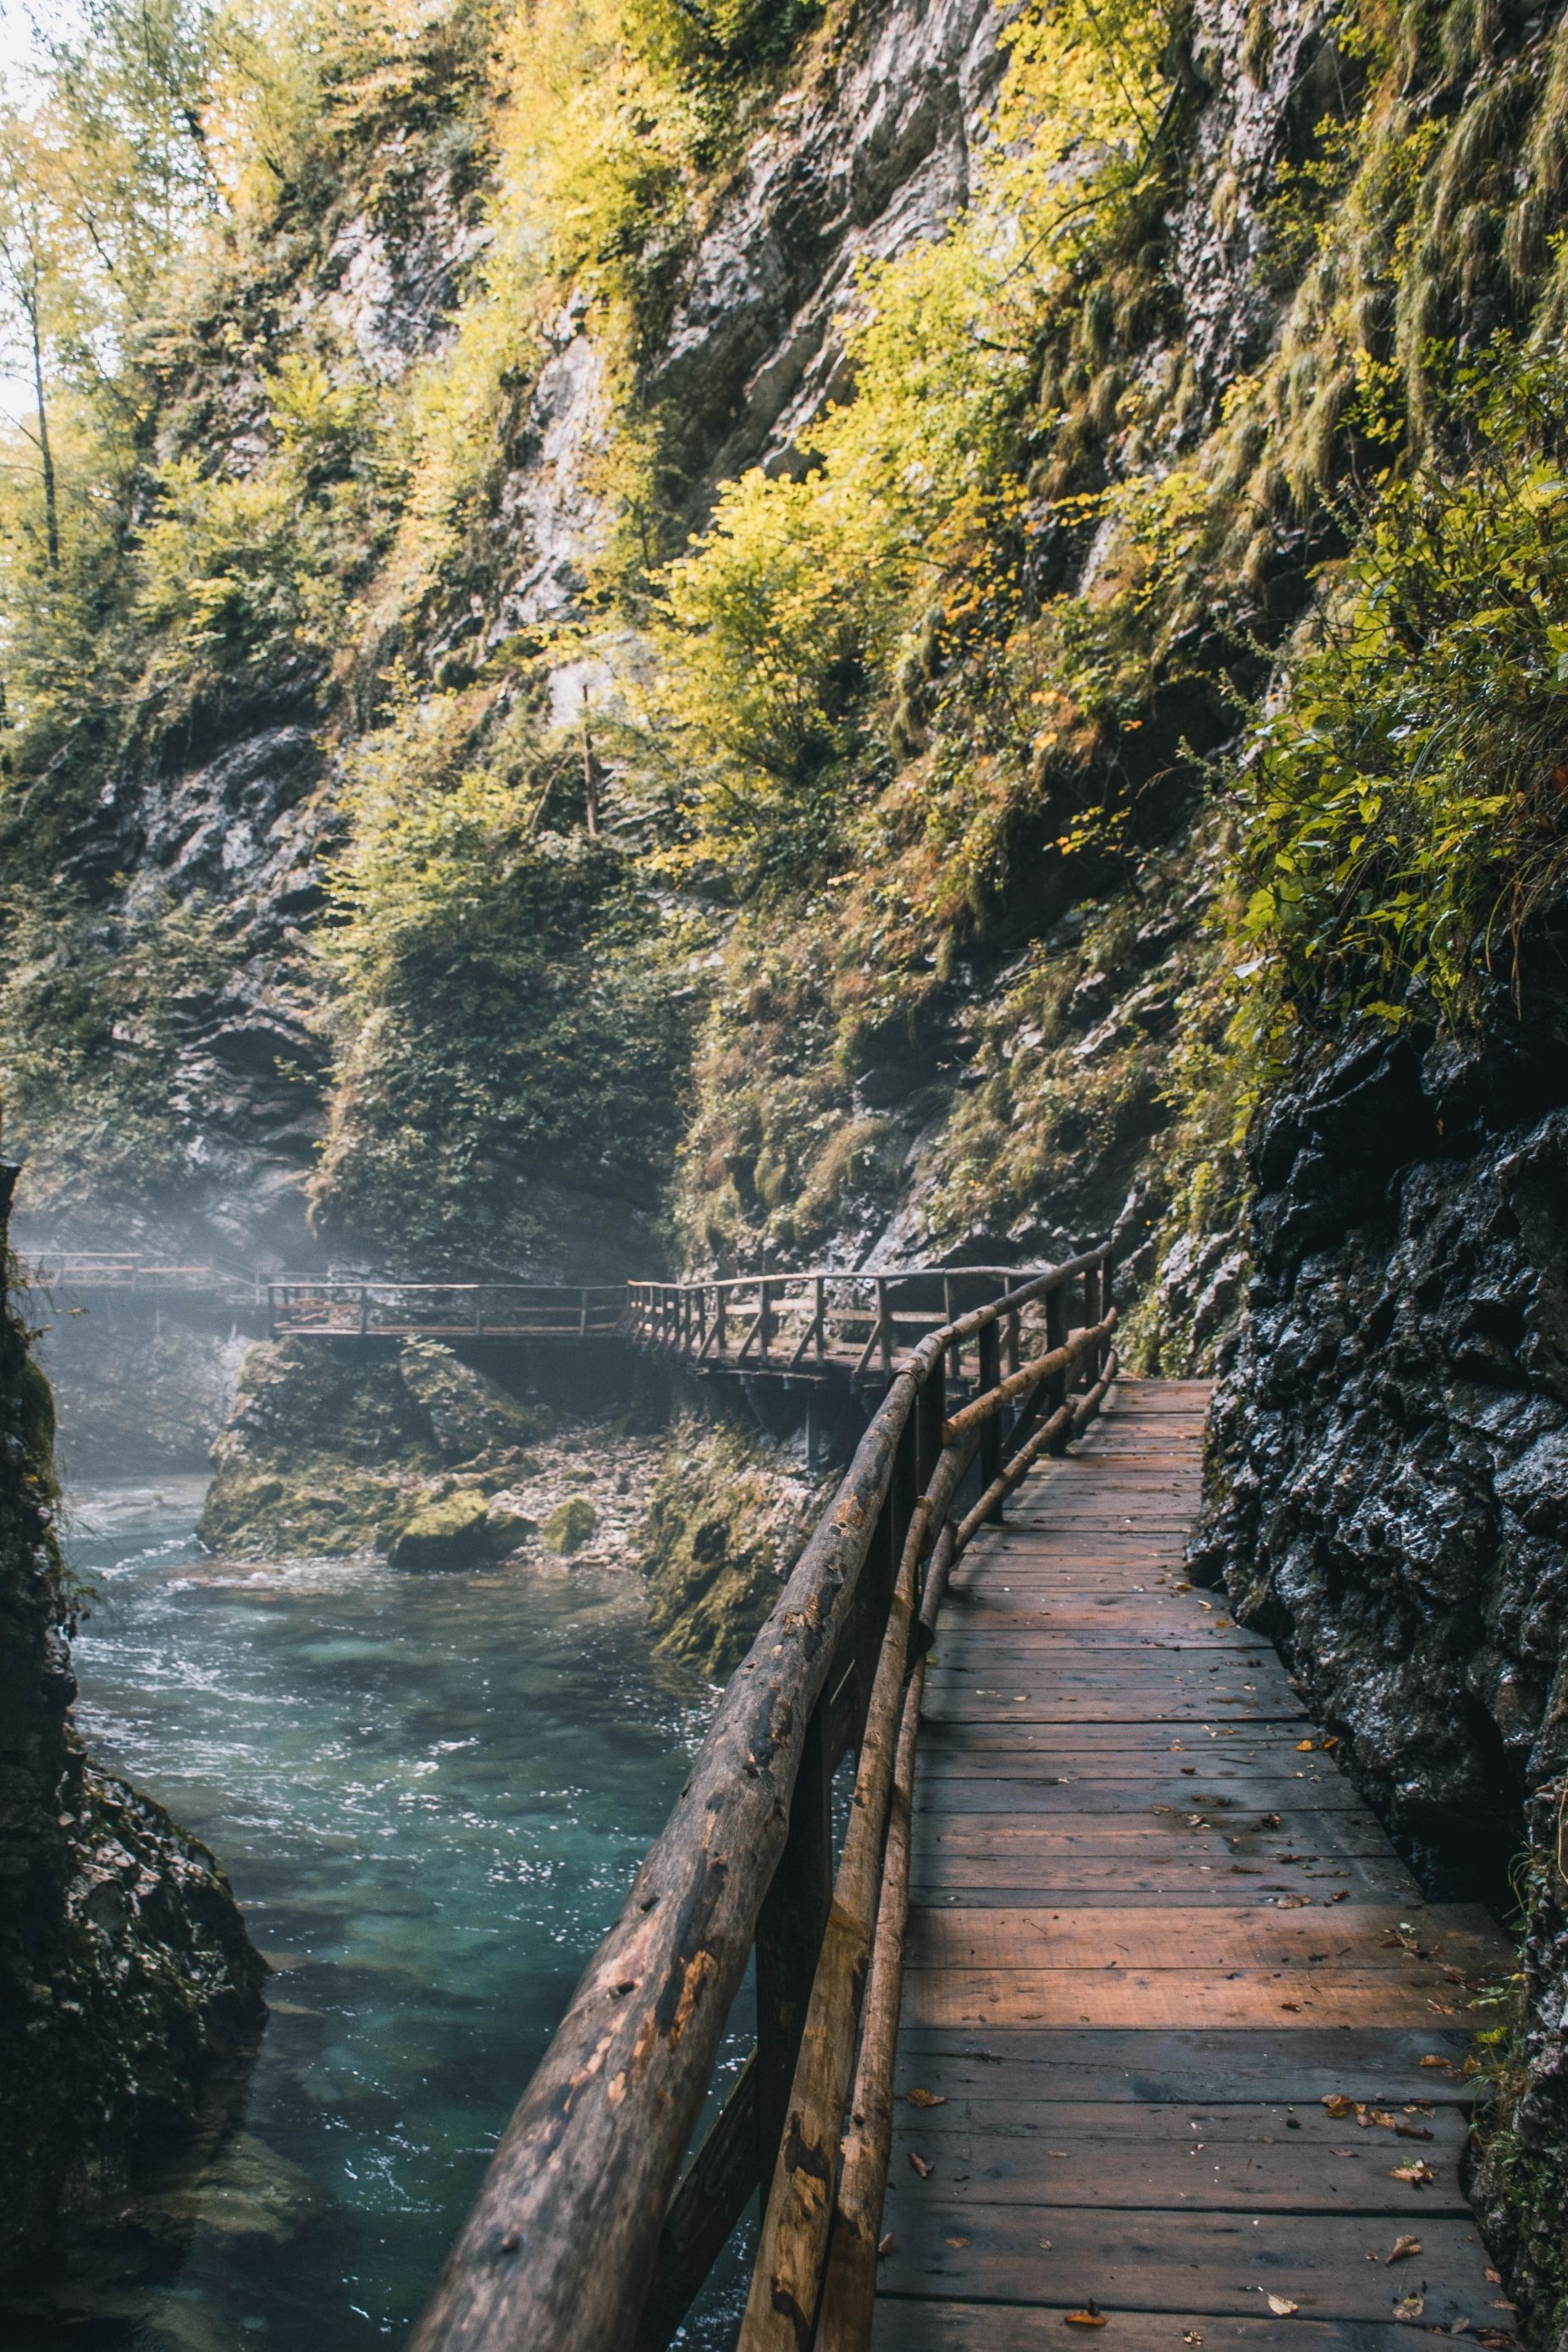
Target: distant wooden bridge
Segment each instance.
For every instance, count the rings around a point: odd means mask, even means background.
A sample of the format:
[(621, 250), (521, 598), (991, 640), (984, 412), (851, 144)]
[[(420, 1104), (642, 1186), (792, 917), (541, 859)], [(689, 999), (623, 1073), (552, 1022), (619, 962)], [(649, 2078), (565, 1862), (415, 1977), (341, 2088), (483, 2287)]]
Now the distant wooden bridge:
[[(1459, 2184), (1470, 1986), (1506, 1963), (1485, 1914), (1424, 1905), (1271, 1654), (1180, 1574), (1194, 1507), (1205, 1391), (1195, 1384), (1120, 1381), (1104, 1246), (926, 1331), (903, 1353), (884, 1313), (892, 1371), (853, 1462), (718, 1711), (683, 1790), (510, 2121), (410, 2352), (662, 2352), (759, 2189), (763, 2207), (739, 2352), (1026, 2352), (1103, 2326), (1135, 2352), (1289, 2343), (1301, 2326), (1325, 2352), (1379, 2352), (1412, 2319), (1497, 2344), (1498, 2295)], [(653, 1297), (661, 1341), (689, 1358), (815, 1354), (822, 1324), (814, 1290), (784, 1334), (754, 1290), (743, 1314)], [(754, 1960), (757, 2047), (700, 2137), (731, 2006)], [(834, 1775), (855, 1754), (843, 1837), (835, 1837)], [(952, 1371), (968, 1363), (976, 1392), (955, 1404)]]

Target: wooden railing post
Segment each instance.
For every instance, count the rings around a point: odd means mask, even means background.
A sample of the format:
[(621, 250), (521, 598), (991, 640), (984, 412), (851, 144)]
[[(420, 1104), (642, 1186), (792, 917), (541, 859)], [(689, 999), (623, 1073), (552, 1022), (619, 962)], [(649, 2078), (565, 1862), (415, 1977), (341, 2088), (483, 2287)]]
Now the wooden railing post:
[(727, 1329), (727, 1292), (722, 1281), (716, 1281), (715, 1287), (715, 1355), (721, 1358), (726, 1348)]
[(892, 1329), (888, 1303), (889, 1284), (879, 1276), (876, 1283), (877, 1311), (880, 1361), (884, 1375), (890, 1376), (892, 1360)]
[(790, 1809), (787, 1841), (757, 1919), (756, 1971), (759, 2162), (764, 2189), (771, 2178), (786, 2119), (790, 2092), (820, 1948), (831, 1902), (834, 1864), (831, 1811), (831, 1768), (825, 1734), (826, 1700), (818, 1702), (808, 1723)]
[[(984, 1396), (1001, 1382), (1001, 1343), (999, 1324), (994, 1321), (986, 1324), (977, 1335), (977, 1393)], [(988, 1489), (1000, 1472), (1003, 1459), (1003, 1415), (999, 1412), (982, 1424), (978, 1448), (979, 1476), (982, 1492)], [(999, 1522), (1004, 1515), (999, 1501), (987, 1516), (991, 1521)]]
[(370, 1295), (368, 1285), (361, 1285), (359, 1296), (359, 1334), (362, 1338), (368, 1335)]
[(819, 1275), (815, 1278), (814, 1292), (814, 1317), (816, 1335), (816, 1353), (820, 1361), (826, 1357), (826, 1288), (824, 1277)]
[[(1047, 1352), (1065, 1345), (1068, 1335), (1068, 1313), (1065, 1286), (1059, 1284), (1048, 1292), (1046, 1298)], [(1050, 1378), (1047, 1415), (1058, 1410), (1066, 1402), (1070, 1374), (1068, 1368)]]
[[(1086, 1269), (1083, 1278), (1084, 1304), (1084, 1321), (1086, 1328), (1092, 1328), (1101, 1318), (1100, 1297), (1101, 1280), (1100, 1263)], [(1098, 1377), (1099, 1364), (1099, 1349), (1097, 1345), (1087, 1349), (1082, 1361), (1082, 1376), (1079, 1385), (1086, 1390), (1093, 1386)]]
[(945, 1349), (919, 1391), (915, 1402), (916, 1438), (914, 1473), (916, 1493), (923, 1492), (933, 1474), (942, 1449), (942, 1431), (946, 1414), (946, 1353)]
[(758, 1317), (757, 1323), (759, 1360), (764, 1364), (768, 1361), (771, 1329), (771, 1303), (772, 1286), (767, 1277), (761, 1277), (758, 1286)]
[[(1018, 1310), (1013, 1308), (1005, 1318), (1005, 1355), (1006, 1370), (1009, 1376), (1019, 1371), (1021, 1362), (1020, 1341), (1020, 1318)], [(1004, 1296), (1010, 1296), (1015, 1286), (1010, 1276), (1005, 1281)]]

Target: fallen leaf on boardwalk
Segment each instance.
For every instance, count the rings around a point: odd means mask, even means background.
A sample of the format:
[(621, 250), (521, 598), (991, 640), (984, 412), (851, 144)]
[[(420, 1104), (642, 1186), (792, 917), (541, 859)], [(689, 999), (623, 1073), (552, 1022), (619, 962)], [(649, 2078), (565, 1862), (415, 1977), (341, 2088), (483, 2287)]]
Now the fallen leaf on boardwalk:
[(1204, 2340), (1202, 2335), (1196, 2331), (1191, 2329), (1184, 2331), (1182, 2340), (1184, 2345), (1194, 2347), (1201, 2347)]
[(1278, 1907), (1310, 1907), (1313, 1900), (1310, 1895), (1297, 1893), (1285, 1895), (1278, 1899)]
[(1187, 1777), (1195, 1776), (1197, 1767), (1184, 1767), (1180, 1769), (1183, 1776)]
[(877, 2252), (879, 2258), (883, 2258), (894, 2251), (895, 2242), (894, 2233), (889, 2230), (879, 2240)]
[(1453, 2072), (1452, 2063), (1448, 2058), (1436, 2054), (1423, 2055), (1419, 2063), (1423, 2068), (1438, 2068), (1447, 2071)]
[(1265, 1812), (1259, 1818), (1260, 1826), (1267, 1829), (1278, 1830), (1282, 1826), (1281, 1816), (1277, 1812)]
[(1068, 2150), (1047, 2150), (1048, 2157), (1055, 2159), (1066, 2159), (1069, 2154)]
[(1390, 2176), (1413, 2187), (1419, 2188), (1433, 2182), (1436, 2177), (1433, 2168), (1423, 2159), (1414, 2159), (1406, 2164), (1392, 2168)]
[(1347, 1899), (1348, 1890), (1342, 1888), (1331, 1893), (1328, 1898), (1331, 1903), (1341, 1903)]
[(1269, 2310), (1277, 2316), (1293, 2316), (1300, 2308), (1296, 2301), (1269, 2293), (1266, 2297)]
[(944, 2095), (937, 2095), (923, 2087), (918, 2086), (912, 2088), (905, 2095), (907, 2103), (918, 2108), (924, 2109), (933, 2108), (946, 2103)]
[(1215, 1620), (1215, 1628), (1227, 1630), (1233, 1628), (1235, 1621), (1228, 1617), (1221, 1617)]
[(1336, 2119), (1344, 2119), (1349, 2117), (1354, 2110), (1354, 2104), (1348, 2095), (1342, 2094), (1324, 2095), (1321, 2102), (1330, 2116)]
[(1391, 2119), (1389, 2126), (1398, 2136), (1417, 2139), (1429, 2140), (1434, 2137), (1432, 2129)]
[(1314, 1742), (1310, 1739), (1303, 1739), (1296, 1744), (1296, 1752), (1312, 1752), (1314, 1748)]
[(1338, 1736), (1330, 1736), (1321, 1742), (1322, 1748), (1326, 1751), (1332, 1751), (1341, 1744)]
[(951, 2235), (946, 2237), (944, 2242), (950, 2247), (955, 2249), (962, 2249), (967, 2246), (970, 2242), (967, 2237), (962, 2236)]
[(1393, 2316), (1395, 2321), (1410, 2323), (1420, 2320), (1424, 2314), (1424, 2298), (1420, 2294), (1413, 2292), (1396, 2300), (1393, 2306)]
[(1085, 2307), (1064, 2314), (1064, 2324), (1082, 2326), (1100, 2327), (1108, 2324), (1105, 2316), (1091, 2299)]
[(909, 2154), (909, 2161), (919, 2177), (924, 2179), (931, 2178), (934, 2168), (929, 2161), (917, 2152), (910, 2150)]
[(1423, 2251), (1422, 2242), (1416, 2236), (1402, 2233), (1396, 2240), (1391, 2252), (1385, 2259), (1385, 2267), (1397, 2261), (1419, 2255)]
[(1488, 2267), (1484, 2273), (1486, 2280), (1489, 2283), (1495, 2284), (1502, 2284), (1502, 2274), (1495, 2269)]
[(1233, 1864), (1230, 1867), (1230, 1874), (1243, 1874), (1260, 1875), (1261, 1872), (1258, 1868), (1239, 1864)]
[(1286, 2000), (1279, 2004), (1282, 2010), (1292, 2012), (1300, 2012), (1302, 2004), (1298, 2002)]

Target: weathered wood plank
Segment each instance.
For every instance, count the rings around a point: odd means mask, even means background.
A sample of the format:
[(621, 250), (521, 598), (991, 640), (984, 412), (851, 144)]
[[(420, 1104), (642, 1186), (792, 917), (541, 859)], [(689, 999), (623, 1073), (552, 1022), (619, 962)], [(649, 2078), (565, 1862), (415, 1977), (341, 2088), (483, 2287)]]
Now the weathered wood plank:
[(1422, 2224), (1420, 2256), (1391, 2266), (1385, 2260), (1405, 2224), (1393, 2217), (1119, 2211), (1111, 2226), (1091, 2212), (946, 2201), (911, 2195), (900, 2183), (897, 2197), (889, 2190), (885, 2217), (894, 2242), (881, 2269), (880, 2292), (1079, 2308), (1091, 2298), (1112, 2316), (1124, 2310), (1180, 2312), (1192, 2306), (1240, 2316), (1257, 2313), (1267, 2293), (1295, 2302), (1301, 2316), (1389, 2324), (1403, 2295), (1423, 2292), (1427, 2326), (1466, 2318), (1473, 2328), (1495, 2325), (1498, 2291), (1484, 2279), (1486, 2258), (1472, 2223), (1443, 2215)]
[(1105, 1968), (1011, 1969), (911, 1968), (906, 1976), (905, 2015), (911, 2025), (970, 2026), (987, 2030), (1026, 2025), (1173, 2026), (1199, 2014), (1216, 2026), (1283, 2025), (1292, 2018), (1317, 2026), (1406, 2026), (1468, 2014), (1433, 1971), (1420, 1969), (1342, 1969), (1305, 1982), (1305, 1970), (1223, 1967), (1223, 1956), (1209, 1969)]
[[(1089, 2137), (1079, 2124), (1061, 2131), (1056, 2139), (998, 2131), (994, 2116), (984, 2111), (967, 2129), (927, 2130), (923, 2116), (900, 2122), (894, 2137), (893, 2164), (902, 2199), (942, 2204), (1001, 2204), (1111, 2212), (1152, 2210), (1385, 2214), (1404, 2217), (1400, 2226), (1412, 2229), (1435, 2215), (1468, 2215), (1458, 2168), (1465, 2136), (1459, 2118), (1450, 2116), (1441, 2148), (1435, 2138), (1416, 2150), (1380, 2130), (1361, 2136), (1382, 2146), (1327, 2145), (1300, 2141), (1279, 2122), (1277, 2138), (1215, 2137), (1190, 2124), (1184, 2144)], [(1425, 2184), (1394, 2176), (1414, 2171), (1419, 2160), (1436, 2176)], [(923, 2179), (909, 2163), (914, 2153), (929, 2169)]]
[[(1047, 1908), (951, 1911), (921, 1907), (910, 1911), (906, 1966), (916, 1968), (1038, 1969), (1211, 1969), (1222, 1961), (1226, 1967), (1310, 1969), (1314, 1975), (1384, 1969), (1407, 1975), (1414, 1967), (1435, 1990), (1449, 1981), (1452, 1971), (1468, 1975), (1506, 1964), (1508, 1954), (1486, 1914), (1472, 1906), (1410, 1907), (1411, 1938), (1403, 1938), (1393, 1906), (1342, 1905), (1295, 1910), (1238, 1905), (1190, 1916), (1179, 1904), (1061, 1913)], [(1411, 1943), (1422, 1957), (1413, 1960)]]

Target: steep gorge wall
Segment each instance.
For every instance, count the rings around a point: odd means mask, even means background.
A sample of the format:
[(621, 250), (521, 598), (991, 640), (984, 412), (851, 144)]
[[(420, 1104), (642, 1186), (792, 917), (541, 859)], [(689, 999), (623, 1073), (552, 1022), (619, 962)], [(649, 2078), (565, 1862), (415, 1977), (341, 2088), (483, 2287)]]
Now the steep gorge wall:
[(1519, 1010), (1499, 992), (1485, 1034), (1463, 1048), (1371, 1034), (1350, 1044), (1267, 1108), (1252, 1140), (1251, 1277), (1246, 1315), (1230, 1343), (1212, 1415), (1209, 1507), (1194, 1572), (1225, 1579), (1237, 1615), (1279, 1640), (1313, 1709), (1342, 1739), (1342, 1756), (1433, 1893), (1487, 1902), (1522, 1924), (1522, 1976), (1487, 2017), (1490, 2094), (1479, 2179), (1494, 2250), (1507, 2258), (1535, 2341), (1558, 2340), (1568, 2319), (1568, 1890), (1563, 1830), (1568, 1754), (1568, 1012), (1555, 942), (1542, 942)]

